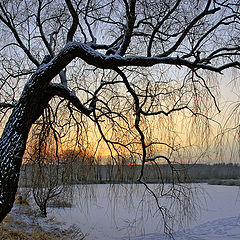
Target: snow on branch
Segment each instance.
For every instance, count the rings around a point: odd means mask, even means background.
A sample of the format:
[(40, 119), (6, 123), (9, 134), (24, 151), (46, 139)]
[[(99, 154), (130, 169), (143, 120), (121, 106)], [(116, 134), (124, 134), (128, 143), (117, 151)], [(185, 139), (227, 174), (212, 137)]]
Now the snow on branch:
[(151, 57), (139, 56), (135, 56), (131, 57), (131, 56), (124, 57), (117, 54), (108, 56), (101, 53), (95, 50), (94, 49), (94, 45), (90, 43), (68, 42), (63, 50), (58, 55), (64, 54), (66, 61), (70, 57), (71, 59), (78, 57), (80, 58), (89, 64), (99, 68), (106, 69), (116, 69), (117, 67), (130, 66), (135, 66), (150, 67), (159, 64), (165, 64), (179, 66), (184, 66), (195, 70), (199, 69), (203, 69), (221, 73), (225, 69), (233, 67), (238, 68), (240, 67), (240, 61), (235, 61), (221, 65), (222, 66), (215, 66), (208, 63), (204, 63), (193, 61), (187, 60), (180, 57), (169, 57), (171, 56), (165, 57), (155, 56)]

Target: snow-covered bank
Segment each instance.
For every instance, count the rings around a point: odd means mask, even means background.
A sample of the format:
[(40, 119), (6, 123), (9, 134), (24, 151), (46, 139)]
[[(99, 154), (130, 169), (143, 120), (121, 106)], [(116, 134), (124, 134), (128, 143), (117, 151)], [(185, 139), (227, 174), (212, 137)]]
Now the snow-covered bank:
[(75, 239), (78, 240), (85, 239), (84, 236), (79, 228), (75, 226), (71, 226), (65, 227), (61, 222), (57, 221), (52, 217), (43, 217), (38, 214), (40, 213), (27, 204), (15, 204), (12, 210), (0, 225), (0, 239), (3, 240), (57, 240), (55, 239), (64, 240), (71, 240)]

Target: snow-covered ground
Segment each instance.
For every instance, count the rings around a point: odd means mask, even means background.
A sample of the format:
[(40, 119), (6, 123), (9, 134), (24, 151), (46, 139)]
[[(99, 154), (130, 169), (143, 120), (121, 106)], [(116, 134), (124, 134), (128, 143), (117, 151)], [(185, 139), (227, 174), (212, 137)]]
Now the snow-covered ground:
[[(143, 186), (137, 185), (117, 185), (111, 186), (107, 185), (89, 185), (82, 187), (76, 188), (74, 198), (74, 207), (70, 209), (49, 209), (50, 215), (55, 217), (56, 220), (63, 221), (68, 225), (76, 224), (84, 233), (89, 235), (86, 239), (122, 240), (126, 240), (130, 239), (135, 240), (165, 240), (169, 237), (164, 235), (162, 229), (162, 219), (156, 212), (154, 201), (146, 193)], [(175, 227), (176, 231), (173, 235), (176, 240), (233, 240), (240, 239), (240, 205), (239, 188), (232, 186), (218, 186), (214, 185), (200, 184), (199, 187), (200, 190), (196, 198), (196, 203), (198, 203), (200, 208), (196, 207), (197, 211), (194, 220), (190, 221), (184, 229), (178, 229), (177, 221)]]
[[(205, 223), (195, 227), (177, 232), (173, 234), (175, 240), (239, 240), (240, 238), (240, 218), (238, 217), (230, 217), (228, 218), (223, 218), (212, 221), (208, 221)], [(162, 234), (153, 233), (149, 234), (146, 234), (141, 236), (137, 236), (130, 239), (139, 240), (158, 240), (158, 239), (162, 240), (169, 239), (168, 236)], [(129, 238), (124, 238), (127, 239)]]

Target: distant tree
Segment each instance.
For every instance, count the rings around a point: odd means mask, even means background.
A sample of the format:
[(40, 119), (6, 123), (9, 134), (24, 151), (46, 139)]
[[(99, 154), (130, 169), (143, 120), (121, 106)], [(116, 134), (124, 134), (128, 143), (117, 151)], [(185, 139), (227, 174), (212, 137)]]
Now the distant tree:
[[(173, 155), (175, 151), (185, 145), (193, 146), (197, 140), (204, 147), (207, 142), (210, 131), (208, 127), (208, 120), (215, 108), (219, 110), (214, 93), (217, 83), (217, 74), (223, 73), (225, 69), (240, 68), (239, 55), (239, 37), (240, 21), (239, 0), (219, 0), (164, 0), (160, 1), (156, 0), (79, 0), (36, 0), (3, 0), (0, 4), (0, 93), (1, 124), (4, 128), (0, 141), (0, 222), (12, 208), (17, 189), (21, 164), (29, 133), (33, 124), (50, 122), (58, 138), (64, 139), (68, 133), (75, 131), (76, 143), (80, 138), (87, 140), (86, 133), (91, 126), (87, 118), (97, 127), (101, 140), (105, 142), (114, 161), (128, 154), (141, 161), (142, 167), (138, 180), (143, 183), (144, 167), (147, 161), (154, 163), (159, 159), (167, 162), (172, 169), (173, 175), (177, 170), (172, 163), (176, 159)], [(43, 118), (46, 108), (50, 111), (49, 118)], [(180, 128), (186, 130), (185, 136), (180, 136)], [(184, 125), (183, 118), (187, 118), (188, 125)], [(159, 205), (159, 210), (164, 214), (163, 210)]]

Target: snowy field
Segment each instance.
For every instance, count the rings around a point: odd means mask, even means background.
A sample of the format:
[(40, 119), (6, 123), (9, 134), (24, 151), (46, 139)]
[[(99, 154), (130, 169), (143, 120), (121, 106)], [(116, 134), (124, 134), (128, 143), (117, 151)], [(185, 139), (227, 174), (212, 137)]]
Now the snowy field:
[[(103, 240), (126, 240), (130, 239), (135, 240), (166, 240), (170, 238), (163, 234), (162, 221), (160, 215), (156, 213), (156, 206), (151, 196), (147, 193), (142, 185), (115, 185), (111, 186), (106, 184), (104, 185), (97, 185), (77, 186), (74, 192), (74, 207), (69, 209), (60, 209), (48, 208), (49, 215), (54, 216), (56, 220), (65, 222), (66, 226), (75, 224), (81, 229), (83, 233), (88, 234), (87, 239), (91, 240), (96, 239)], [(173, 235), (176, 240), (233, 240), (240, 239), (240, 203), (239, 188), (234, 186), (220, 186), (203, 184), (199, 184), (197, 188), (197, 195), (195, 200), (196, 206), (196, 211), (192, 212), (192, 218), (183, 222), (178, 219), (183, 216), (176, 211), (176, 221), (174, 224), (175, 231)], [(181, 227), (182, 223), (186, 225)]]

